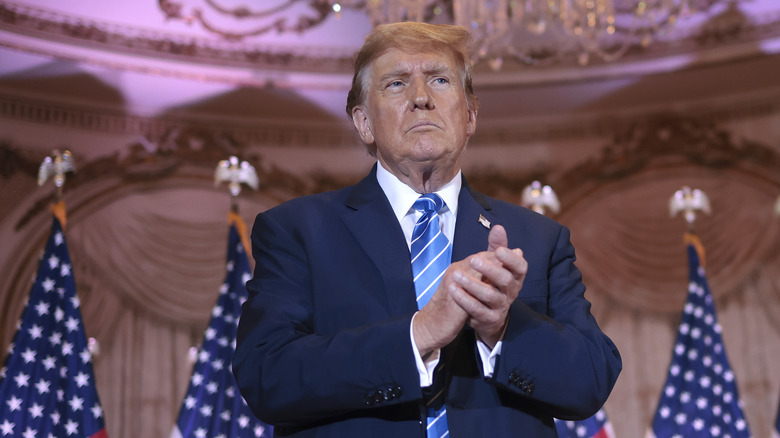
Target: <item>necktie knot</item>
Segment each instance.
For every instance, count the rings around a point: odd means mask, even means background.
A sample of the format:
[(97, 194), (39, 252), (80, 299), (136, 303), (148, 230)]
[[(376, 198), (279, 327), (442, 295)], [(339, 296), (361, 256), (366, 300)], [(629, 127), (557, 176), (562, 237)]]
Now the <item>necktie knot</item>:
[(445, 204), (442, 198), (438, 194), (434, 193), (422, 194), (413, 205), (414, 209), (423, 213), (423, 214), (430, 213), (438, 213), (443, 208)]

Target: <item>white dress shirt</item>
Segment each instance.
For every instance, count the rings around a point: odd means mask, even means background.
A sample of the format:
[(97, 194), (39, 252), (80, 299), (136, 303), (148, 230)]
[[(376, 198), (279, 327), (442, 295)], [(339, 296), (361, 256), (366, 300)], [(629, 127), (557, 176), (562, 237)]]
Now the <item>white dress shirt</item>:
[[(413, 208), (413, 204), (421, 195), (404, 183), (378, 163), (376, 173), (378, 182), (387, 197), (404, 233), (407, 245), (411, 250), (411, 238), (415, 224), (422, 214)], [(453, 242), (457, 214), (458, 200), (462, 184), (461, 173), (459, 170), (457, 175), (436, 192), (445, 202), (445, 207), (439, 214), (442, 231), (449, 240)], [(434, 352), (424, 361), (418, 351), (411, 326), (410, 327), (410, 336), (422, 388), (432, 385), (434, 368), (439, 364), (439, 351)], [(498, 342), (492, 350), (481, 341), (477, 339), (477, 346), (482, 362), (485, 377), (491, 377), (495, 366), (496, 357), (500, 353), (502, 342)]]

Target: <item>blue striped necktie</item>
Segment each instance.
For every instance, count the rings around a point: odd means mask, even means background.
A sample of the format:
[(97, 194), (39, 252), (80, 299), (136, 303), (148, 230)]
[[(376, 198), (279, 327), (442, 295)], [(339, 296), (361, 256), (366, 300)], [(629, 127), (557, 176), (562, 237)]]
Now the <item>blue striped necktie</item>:
[[(412, 233), (411, 246), (411, 258), (418, 308), (419, 310), (428, 302), (435, 292), (446, 269), (451, 262), (452, 246), (449, 240), (442, 232), (438, 214), (444, 206), (444, 202), (439, 195), (433, 193), (421, 195), (412, 207), (423, 213), (417, 222)], [(444, 404), (437, 410), (435, 406), (440, 400), (441, 392), (429, 400), (427, 412), (427, 438), (434, 438), (447, 437), (449, 433), (447, 425), (446, 412)]]

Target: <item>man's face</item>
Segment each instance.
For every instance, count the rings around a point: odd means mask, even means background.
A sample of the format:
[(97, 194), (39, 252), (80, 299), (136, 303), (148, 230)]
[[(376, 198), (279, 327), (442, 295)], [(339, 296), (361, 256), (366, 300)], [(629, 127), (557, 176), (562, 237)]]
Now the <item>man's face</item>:
[(399, 172), (405, 175), (412, 169), (431, 169), (453, 177), (460, 167), (460, 157), (469, 136), (473, 135), (476, 125), (476, 111), (468, 109), (463, 83), (454, 57), (447, 51), (414, 53), (392, 48), (377, 58), (369, 67), (365, 101), (353, 109), (353, 120), (363, 141), (368, 144), (376, 143), (378, 160), (390, 171), (400, 177)]

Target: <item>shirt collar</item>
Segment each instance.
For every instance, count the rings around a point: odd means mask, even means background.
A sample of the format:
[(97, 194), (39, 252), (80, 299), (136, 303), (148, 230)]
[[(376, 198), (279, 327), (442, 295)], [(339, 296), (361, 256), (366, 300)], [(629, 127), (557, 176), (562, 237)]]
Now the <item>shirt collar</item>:
[[(416, 192), (410, 187), (401, 181), (394, 175), (384, 168), (382, 164), (378, 161), (376, 175), (379, 184), (387, 197), (396, 216), (399, 221), (408, 214), (415, 202), (421, 194)], [(457, 212), (458, 199), (462, 184), (461, 171), (459, 170), (453, 179), (448, 182), (434, 193), (440, 195), (447, 207), (455, 216)]]

